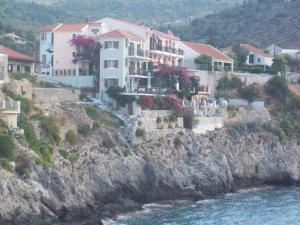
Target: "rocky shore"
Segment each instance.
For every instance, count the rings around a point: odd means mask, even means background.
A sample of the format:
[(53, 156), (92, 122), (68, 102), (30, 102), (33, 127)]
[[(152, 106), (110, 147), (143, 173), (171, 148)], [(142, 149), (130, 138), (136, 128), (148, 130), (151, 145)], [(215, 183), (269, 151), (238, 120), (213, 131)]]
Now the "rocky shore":
[[(143, 204), (168, 200), (183, 199), (191, 199), (196, 200), (228, 192), (233, 192), (238, 189), (264, 184), (271, 184), (296, 185), (300, 184), (300, 140), (291, 140), (280, 142), (273, 133), (264, 131), (243, 134), (238, 137), (234, 137), (228, 132), (224, 130), (219, 130), (200, 136), (187, 131), (181, 131), (174, 134), (145, 141), (138, 145), (130, 146), (131, 154), (125, 156), (121, 153), (126, 144), (121, 133), (114, 132), (102, 134), (101, 130), (96, 134), (91, 135), (81, 146), (77, 146), (74, 150), (80, 155), (79, 160), (73, 165), (54, 156), (54, 167), (45, 169), (35, 165), (34, 160), (30, 161), (31, 169), (30, 176), (24, 177), (0, 169), (0, 225), (40, 225), (69, 224), (70, 221), (88, 225), (101, 224), (100, 218), (113, 217), (118, 214), (141, 209)], [(105, 135), (110, 135), (115, 143), (115, 147), (108, 149), (100, 146)], [(19, 151), (31, 152), (20, 145)]]

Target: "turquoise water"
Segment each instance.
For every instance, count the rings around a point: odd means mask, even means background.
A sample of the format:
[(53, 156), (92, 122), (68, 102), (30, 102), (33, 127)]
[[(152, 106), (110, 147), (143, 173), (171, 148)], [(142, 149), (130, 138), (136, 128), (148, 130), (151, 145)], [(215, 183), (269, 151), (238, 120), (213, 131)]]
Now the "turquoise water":
[(110, 224), (119, 225), (205, 225), (300, 225), (300, 188), (276, 188), (268, 187), (266, 188), (241, 191), (235, 194), (230, 194), (218, 197), (214, 199), (206, 200), (195, 203), (178, 203), (171, 205), (150, 205), (146, 206), (144, 211), (130, 216), (124, 217)]

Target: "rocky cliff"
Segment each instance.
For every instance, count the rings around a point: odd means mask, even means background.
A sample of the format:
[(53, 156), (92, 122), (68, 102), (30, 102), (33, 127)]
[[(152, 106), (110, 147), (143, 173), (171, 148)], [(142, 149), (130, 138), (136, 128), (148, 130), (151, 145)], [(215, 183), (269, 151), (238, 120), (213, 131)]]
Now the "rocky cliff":
[[(143, 203), (185, 198), (200, 199), (226, 192), (230, 192), (240, 188), (263, 184), (282, 184), (287, 185), (300, 183), (300, 140), (290, 140), (282, 143), (271, 133), (264, 131), (259, 131), (255, 133), (246, 133), (237, 137), (224, 130), (219, 130), (206, 135), (198, 136), (186, 131), (182, 131), (176, 134), (145, 141), (138, 145), (130, 147), (130, 153), (124, 154), (124, 146), (128, 144), (123, 141), (122, 134), (115, 131), (108, 132), (101, 128), (99, 132), (88, 137), (83, 144), (73, 149), (80, 155), (80, 159), (73, 165), (55, 155), (53, 167), (45, 169), (35, 165), (33, 160), (28, 162), (32, 168), (29, 176), (23, 177), (0, 169), (0, 225), (43, 225), (64, 222), (79, 222), (91, 220), (91, 224), (96, 224), (97, 219), (113, 216), (127, 211), (140, 209)], [(108, 135), (113, 139), (116, 145), (110, 149), (101, 146), (103, 138)], [(19, 145), (19, 151), (27, 152), (30, 156), (30, 151)]]

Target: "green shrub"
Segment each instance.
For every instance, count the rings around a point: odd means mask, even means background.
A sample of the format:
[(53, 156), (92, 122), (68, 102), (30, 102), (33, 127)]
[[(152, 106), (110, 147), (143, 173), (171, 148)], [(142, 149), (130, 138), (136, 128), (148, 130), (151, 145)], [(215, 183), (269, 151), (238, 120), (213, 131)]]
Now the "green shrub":
[(276, 136), (278, 136), (279, 140), (282, 141), (283, 140), (285, 136), (284, 131), (282, 128), (278, 127), (273, 130), (273, 131)]
[(233, 125), (233, 129), (237, 131), (239, 134), (243, 134), (246, 130), (246, 125), (245, 124), (241, 122), (237, 122), (237, 123)]
[(20, 101), (21, 103), (21, 111), (27, 114), (31, 112), (33, 108), (33, 103), (29, 100), (26, 98), (19, 96), (18, 95), (15, 99), (16, 101)]
[(90, 106), (86, 106), (85, 111), (86, 109), (86, 113), (92, 120), (96, 121), (100, 121), (101, 120), (101, 116), (96, 106), (94, 106), (88, 105)]
[(78, 127), (78, 133), (86, 137), (87, 136), (90, 134), (91, 130), (90, 125), (88, 124), (80, 124)]
[(29, 147), (35, 151), (37, 151), (39, 147), (39, 141), (35, 133), (35, 132), (34, 128), (30, 122), (25, 116), (21, 114), (19, 120), (18, 124), (20, 128), (24, 129), (24, 133), (25, 137), (26, 140), (29, 145)]
[(73, 165), (77, 160), (78, 162), (79, 157), (76, 155), (71, 153), (68, 158), (68, 159), (71, 163)]
[(106, 148), (113, 148), (115, 145), (113, 141), (109, 138), (106, 139), (102, 141), (102, 146)]
[(162, 121), (161, 117), (157, 117), (156, 122), (158, 124), (160, 124)]
[(131, 155), (131, 152), (129, 148), (125, 147), (122, 149), (122, 153), (124, 157), (127, 157)]
[(2, 158), (9, 159), (9, 160), (13, 159), (14, 153), (14, 145), (10, 137), (6, 135), (4, 136), (0, 136), (0, 158)]
[(4, 169), (10, 172), (14, 171), (13, 170), (13, 167), (11, 165), (9, 160), (5, 159), (1, 160), (0, 159), (0, 164), (2, 167)]
[(177, 136), (174, 140), (174, 145), (176, 148), (182, 145), (183, 144), (181, 139)]
[(94, 131), (98, 129), (99, 127), (100, 129), (100, 124), (97, 122), (93, 122), (92, 129)]
[(60, 148), (59, 153), (64, 159), (67, 159), (69, 155), (69, 154), (65, 149), (61, 149)]
[(76, 134), (73, 130), (69, 130), (65, 135), (65, 139), (72, 145), (75, 145), (77, 143), (78, 139)]
[(25, 177), (29, 176), (29, 175), (31, 172), (32, 171), (30, 163), (30, 157), (23, 153), (21, 153), (16, 159), (15, 161), (16, 165), (15, 170), (17, 174), (23, 177), (25, 176)]
[(143, 128), (137, 128), (135, 133), (136, 137), (144, 137), (145, 135), (145, 129)]
[(41, 127), (42, 129), (45, 133), (47, 138), (51, 143), (55, 144), (59, 144), (60, 140), (61, 140), (60, 137), (59, 133), (60, 133), (59, 127), (56, 122), (54, 118), (50, 117), (46, 117), (41, 120)]
[(284, 101), (288, 94), (289, 93), (287, 80), (283, 77), (277, 76), (277, 75), (270, 79), (265, 86), (265, 90), (267, 94), (282, 101)]
[(169, 122), (173, 123), (178, 121), (178, 115), (174, 113), (175, 114), (170, 115), (169, 118)]

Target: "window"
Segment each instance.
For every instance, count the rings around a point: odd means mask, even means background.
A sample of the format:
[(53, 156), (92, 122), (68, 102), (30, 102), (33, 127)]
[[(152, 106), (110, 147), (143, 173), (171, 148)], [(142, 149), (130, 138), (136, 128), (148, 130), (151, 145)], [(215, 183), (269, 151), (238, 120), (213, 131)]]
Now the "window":
[(44, 67), (47, 63), (47, 59), (46, 61), (47, 58), (45, 54), (43, 55), (42, 56), (42, 65), (44, 65)]
[(105, 79), (105, 88), (108, 88), (112, 86), (118, 86), (118, 79), (116, 78), (107, 78), (109, 79)]
[(104, 60), (104, 68), (118, 68), (118, 60)]
[(47, 40), (47, 36), (46, 33), (41, 33), (41, 39), (42, 41), (46, 41)]
[(259, 64), (260, 62), (261, 64), (261, 59), (260, 58), (257, 59)]
[(92, 31), (91, 32), (95, 35), (98, 33), (99, 33), (100, 29), (99, 31), (99, 28), (94, 28), (90, 30)]
[(20, 72), (21, 70), (21, 66), (19, 65), (17, 65), (17, 72)]
[(249, 63), (252, 64), (254, 63), (254, 54), (250, 54), (249, 57)]
[(117, 41), (105, 41), (105, 49), (113, 49), (111, 48), (118, 49), (119, 47), (119, 42)]
[(11, 72), (13, 71), (13, 65), (12, 64), (8, 64), (8, 71)]
[(76, 34), (72, 34), (72, 39), (76, 38), (77, 35)]
[(30, 66), (25, 66), (24, 69), (26, 73), (31, 73), (31, 69)]
[(76, 52), (72, 52), (72, 56), (75, 57), (76, 56)]
[(0, 66), (0, 80), (4, 80), (4, 67), (2, 66)]

